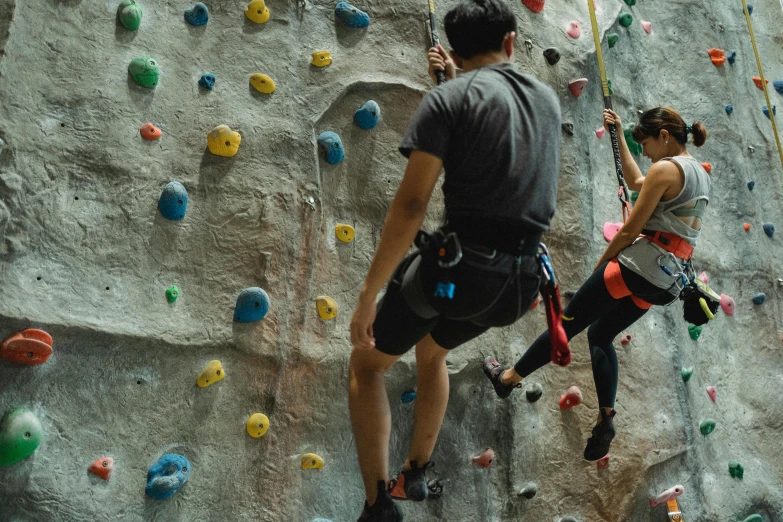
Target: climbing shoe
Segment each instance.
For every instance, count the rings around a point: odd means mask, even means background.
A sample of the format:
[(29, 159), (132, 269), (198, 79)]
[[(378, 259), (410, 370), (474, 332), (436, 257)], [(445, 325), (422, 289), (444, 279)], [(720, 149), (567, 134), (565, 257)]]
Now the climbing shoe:
[(515, 385), (507, 385), (502, 382), (501, 376), (505, 369), (493, 356), (488, 356), (484, 359), (483, 366), (484, 373), (491, 382), (497, 395), (502, 399), (507, 399), (515, 388), (521, 388), (521, 382)]
[(605, 410), (601, 410), (601, 421), (592, 430), (592, 436), (588, 439), (586, 447), (584, 451), (584, 458), (588, 461), (596, 461), (606, 456), (609, 452), (610, 445), (615, 435), (615, 430), (613, 421), (616, 411), (612, 410), (610, 414), (606, 414)]
[(401, 470), (396, 480), (392, 480), (389, 485), (389, 491), (391, 496), (396, 499), (402, 500), (423, 501), (427, 499), (429, 495), (429, 490), (428, 483), (426, 479), (426, 471), (434, 466), (434, 462), (429, 461), (419, 468), (417, 461), (411, 461), (411, 470)]
[(364, 508), (357, 522), (402, 522), (403, 518), (402, 510), (396, 505), (387, 491), (385, 481), (378, 481), (378, 492), (375, 503), (370, 507), (366, 500)]

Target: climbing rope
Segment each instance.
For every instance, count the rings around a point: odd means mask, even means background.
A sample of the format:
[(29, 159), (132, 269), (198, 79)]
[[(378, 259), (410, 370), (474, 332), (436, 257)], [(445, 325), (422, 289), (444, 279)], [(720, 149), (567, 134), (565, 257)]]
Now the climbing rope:
[[(781, 148), (781, 144), (774, 113), (770, 99), (767, 84), (764, 75), (761, 61), (751, 19), (746, 0), (741, 0), (748, 27), (758, 69), (761, 83), (766, 100), (769, 113), (769, 118), (771, 122), (782, 166), (783, 166), (783, 148)], [(588, 0), (591, 4), (592, 0)]]
[[(623, 221), (626, 221), (630, 212), (629, 195), (629, 190), (625, 180), (620, 157), (618, 137), (616, 125), (611, 125), (609, 128), (615, 165), (615, 170), (619, 186), (618, 191), (618, 197), (622, 206)], [(596, 50), (596, 56), (598, 63), (604, 100), (605, 109), (612, 109), (611, 97), (601, 48), (600, 35), (593, 0), (587, 0), (590, 16), (594, 41)]]

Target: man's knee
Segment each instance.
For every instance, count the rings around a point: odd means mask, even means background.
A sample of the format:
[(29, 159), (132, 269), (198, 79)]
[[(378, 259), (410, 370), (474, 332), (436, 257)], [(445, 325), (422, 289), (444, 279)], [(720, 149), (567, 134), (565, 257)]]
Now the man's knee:
[(449, 352), (448, 350), (438, 345), (430, 335), (427, 335), (424, 339), (417, 344), (415, 353), (418, 366), (434, 364), (440, 364), (444, 362)]
[(381, 352), (376, 349), (369, 350), (358, 348), (354, 348), (351, 355), (349, 365), (349, 373), (355, 377), (368, 376), (374, 374), (384, 375), (389, 368), (395, 363), (398, 358)]

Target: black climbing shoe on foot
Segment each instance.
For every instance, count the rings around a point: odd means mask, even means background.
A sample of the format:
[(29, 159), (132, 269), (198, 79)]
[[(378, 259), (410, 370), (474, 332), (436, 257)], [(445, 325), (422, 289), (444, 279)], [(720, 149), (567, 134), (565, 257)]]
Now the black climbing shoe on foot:
[(417, 461), (411, 461), (411, 470), (402, 470), (396, 479), (391, 481), (389, 485), (390, 494), (393, 498), (402, 500), (423, 501), (427, 499), (429, 495), (429, 490), (426, 475), (427, 470), (434, 466), (434, 462), (429, 461), (419, 468)]
[(592, 436), (588, 439), (586, 447), (584, 451), (584, 458), (589, 461), (596, 461), (606, 456), (609, 452), (610, 445), (615, 435), (615, 430), (613, 421), (616, 411), (612, 410), (610, 414), (606, 414), (605, 410), (601, 410), (601, 422), (592, 429)]
[(514, 385), (509, 385), (502, 382), (501, 376), (505, 369), (493, 356), (488, 356), (484, 359), (483, 366), (484, 373), (491, 382), (497, 395), (502, 399), (508, 398), (514, 389), (521, 387), (521, 383)]
[(403, 518), (403, 514), (401, 510), (394, 502), (387, 491), (385, 481), (378, 481), (378, 491), (375, 503), (370, 507), (366, 500), (364, 508), (357, 522), (402, 522)]

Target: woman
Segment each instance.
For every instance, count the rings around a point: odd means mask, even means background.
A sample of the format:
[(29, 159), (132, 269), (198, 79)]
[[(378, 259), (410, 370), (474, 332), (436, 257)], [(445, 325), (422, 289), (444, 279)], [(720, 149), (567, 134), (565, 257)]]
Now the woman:
[[(639, 197), (627, 221), (612, 240), (595, 267), (594, 272), (576, 293), (563, 313), (563, 325), (569, 340), (587, 327), (593, 373), (600, 407), (597, 425), (593, 429), (584, 452), (585, 460), (594, 461), (606, 456), (615, 433), (613, 422), (615, 397), (618, 383), (618, 363), (612, 339), (642, 317), (652, 305), (666, 305), (676, 300), (683, 286), (682, 273), (698, 240), (710, 187), (709, 176), (700, 163), (686, 151), (688, 133), (693, 134), (693, 144), (700, 148), (707, 138), (706, 127), (697, 122), (690, 126), (670, 107), (657, 107), (644, 113), (631, 136), (643, 146), (643, 154), (654, 162), (645, 177), (636, 164), (625, 141), (620, 119), (614, 111), (604, 110), (604, 126), (616, 125), (623, 169), (630, 189), (639, 191)], [(546, 331), (531, 346), (514, 367), (505, 369), (491, 356), (484, 360), (484, 371), (501, 398), (507, 398), (522, 379), (550, 362), (550, 337)]]

